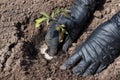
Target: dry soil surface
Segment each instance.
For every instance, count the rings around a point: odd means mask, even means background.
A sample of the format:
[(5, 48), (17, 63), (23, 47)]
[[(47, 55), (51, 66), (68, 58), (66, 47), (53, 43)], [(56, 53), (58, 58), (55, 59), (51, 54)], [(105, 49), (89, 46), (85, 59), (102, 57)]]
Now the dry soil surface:
[[(120, 57), (119, 57), (115, 60), (113, 64), (112, 64), (105, 70), (100, 73), (93, 76), (89, 76), (85, 78), (78, 76), (73, 75), (70, 70), (64, 71), (60, 70), (59, 68), (62, 63), (72, 54), (76, 46), (77, 46), (86, 40), (86, 39), (97, 26), (102, 23), (109, 19), (116, 13), (120, 10), (120, 0), (106, 0), (105, 3), (101, 3), (98, 7), (94, 14), (94, 16), (90, 24), (83, 34), (78, 40), (75, 44), (74, 42), (73, 45), (69, 50), (67, 54), (62, 54), (65, 52), (59, 51), (59, 55), (57, 55), (57, 57), (50, 61), (47, 61), (41, 54), (39, 50), (40, 46), (44, 43), (44, 39), (46, 32), (48, 28), (47, 26), (43, 24), (41, 28), (35, 28), (34, 25), (34, 21), (35, 19), (41, 17), (40, 12), (46, 12), (51, 13), (54, 9), (58, 7), (62, 8), (69, 7), (73, 2), (73, 0), (1, 0), (0, 3), (0, 80), (120, 80)], [(102, 1), (104, 0), (99, 0)]]

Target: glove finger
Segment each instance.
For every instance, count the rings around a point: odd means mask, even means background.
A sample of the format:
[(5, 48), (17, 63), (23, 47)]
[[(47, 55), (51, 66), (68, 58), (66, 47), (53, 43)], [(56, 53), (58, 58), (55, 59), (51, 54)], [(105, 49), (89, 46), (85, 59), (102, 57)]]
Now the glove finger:
[(72, 72), (73, 70), (73, 74), (78, 75), (82, 75), (84, 73), (91, 63), (89, 62), (87, 62), (83, 60), (74, 68), (73, 68)]
[(60, 67), (60, 69), (65, 70), (72, 67), (78, 62), (80, 61), (82, 57), (78, 54), (74, 54)]
[(56, 38), (52, 38), (51, 40), (46, 38), (46, 42), (49, 49), (49, 52), (48, 52), (50, 56), (53, 56), (57, 54), (57, 49), (58, 51), (57, 47), (58, 49), (58, 39)]
[(56, 29), (57, 24), (58, 25), (54, 20), (53, 22), (52, 20), (51, 25), (45, 37), (45, 42), (46, 40), (47, 46), (48, 46), (50, 50), (49, 55), (53, 55), (52, 56), (56, 54), (57, 52), (57, 50), (59, 42), (59, 33)]
[(57, 47), (55, 48), (50, 48), (49, 56), (50, 55), (51, 56), (55, 56), (57, 52)]
[(68, 48), (72, 45), (72, 41), (70, 37), (67, 37), (62, 49), (63, 51), (67, 52)]
[(104, 70), (104, 69), (108, 66), (104, 65), (101, 64), (97, 70), (96, 73), (98, 73)]
[(94, 63), (90, 65), (85, 72), (84, 71), (83, 77), (94, 74), (99, 67), (101, 65), (98, 63)]

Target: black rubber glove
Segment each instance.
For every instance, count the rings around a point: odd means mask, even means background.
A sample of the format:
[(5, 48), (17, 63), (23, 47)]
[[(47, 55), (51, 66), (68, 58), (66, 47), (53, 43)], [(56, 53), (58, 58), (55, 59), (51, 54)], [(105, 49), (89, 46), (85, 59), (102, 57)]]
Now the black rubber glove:
[(75, 54), (72, 55), (60, 68), (64, 70), (70, 68), (74, 67), (72, 71), (73, 71), (74, 74), (79, 75), (79, 74), (85, 76), (101, 72), (103, 70), (108, 67), (109, 64), (113, 62), (116, 57), (120, 55), (120, 25), (120, 11), (115, 15), (113, 16), (111, 20), (109, 20), (106, 22), (100, 25), (91, 35), (82, 45), (78, 47), (75, 53)]
[(67, 51), (67, 50), (71, 45), (73, 42), (77, 40), (85, 27), (85, 26), (88, 22), (94, 11), (95, 7), (95, 1), (93, 0), (75, 0), (74, 4), (71, 8), (69, 15), (66, 17), (63, 15), (58, 16), (56, 21), (52, 21), (51, 24), (50, 28), (49, 29), (45, 38), (46, 42), (50, 49), (50, 55), (52, 55), (52, 56), (56, 54), (57, 53), (57, 49), (59, 45), (59, 37), (60, 35), (58, 31), (56, 31), (56, 27), (58, 27), (58, 25), (62, 25), (63, 23), (65, 26), (66, 31), (67, 29), (68, 34), (66, 38), (64, 39), (63, 50), (66, 51)]

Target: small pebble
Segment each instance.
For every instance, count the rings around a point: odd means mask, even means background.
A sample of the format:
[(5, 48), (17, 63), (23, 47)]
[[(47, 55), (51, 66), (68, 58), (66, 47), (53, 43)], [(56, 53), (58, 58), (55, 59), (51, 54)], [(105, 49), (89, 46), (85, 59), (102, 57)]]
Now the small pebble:
[(96, 11), (94, 14), (95, 17), (100, 19), (104, 17), (103, 16), (101, 12), (100, 11)]
[(105, 14), (107, 14), (111, 13), (111, 10), (108, 6), (105, 10)]

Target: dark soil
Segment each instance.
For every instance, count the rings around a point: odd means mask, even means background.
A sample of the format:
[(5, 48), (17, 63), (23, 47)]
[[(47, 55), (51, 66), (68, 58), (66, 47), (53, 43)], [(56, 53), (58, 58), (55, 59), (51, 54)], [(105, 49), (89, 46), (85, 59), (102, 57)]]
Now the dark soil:
[(77, 46), (86, 40), (86, 39), (97, 26), (102, 23), (111, 18), (114, 14), (120, 10), (120, 0), (106, 0), (105, 4), (102, 3), (102, 4), (98, 6), (98, 10), (94, 13), (94, 17), (91, 23), (84, 33), (79, 39), (77, 43), (73, 43), (73, 46), (69, 49), (68, 54), (62, 54), (65, 52), (60, 51), (56, 58), (50, 61), (45, 60), (43, 56), (41, 54), (39, 50), (41, 44), (43, 44), (45, 35), (48, 28), (47, 26), (43, 24), (40, 28), (35, 28), (34, 25), (34, 20), (39, 17), (41, 16), (40, 13), (41, 11), (50, 13), (51, 12), (57, 7), (63, 7), (61, 8), (69, 7), (73, 2), (73, 0), (1, 0), (0, 3), (0, 80), (120, 80), (120, 57), (119, 57), (115, 60), (113, 64), (112, 64), (105, 70), (99, 74), (97, 74), (93, 76), (89, 76), (85, 78), (78, 76), (73, 75), (70, 70), (64, 71), (60, 70), (59, 68), (62, 63), (72, 54), (76, 46)]

